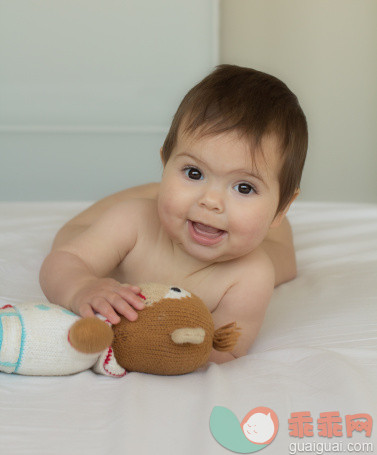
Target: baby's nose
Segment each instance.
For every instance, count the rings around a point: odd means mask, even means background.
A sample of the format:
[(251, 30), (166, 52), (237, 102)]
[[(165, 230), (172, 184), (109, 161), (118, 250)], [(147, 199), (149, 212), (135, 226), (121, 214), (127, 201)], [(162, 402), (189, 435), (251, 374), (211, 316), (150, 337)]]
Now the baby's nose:
[(199, 201), (199, 205), (208, 209), (209, 210), (214, 211), (221, 214), (224, 210), (224, 198), (222, 193), (219, 189), (211, 188), (204, 191)]

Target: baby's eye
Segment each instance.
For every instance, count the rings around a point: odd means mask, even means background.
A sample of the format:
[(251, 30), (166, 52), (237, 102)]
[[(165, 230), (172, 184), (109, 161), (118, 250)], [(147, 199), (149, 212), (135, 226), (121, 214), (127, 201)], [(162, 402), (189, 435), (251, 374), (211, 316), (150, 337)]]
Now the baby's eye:
[(194, 180), (199, 180), (202, 178), (202, 174), (197, 168), (193, 167), (188, 167), (184, 169), (184, 170), (187, 177)]
[(256, 191), (254, 189), (251, 184), (245, 183), (239, 183), (241, 184), (237, 184), (234, 188), (241, 194), (249, 194)]

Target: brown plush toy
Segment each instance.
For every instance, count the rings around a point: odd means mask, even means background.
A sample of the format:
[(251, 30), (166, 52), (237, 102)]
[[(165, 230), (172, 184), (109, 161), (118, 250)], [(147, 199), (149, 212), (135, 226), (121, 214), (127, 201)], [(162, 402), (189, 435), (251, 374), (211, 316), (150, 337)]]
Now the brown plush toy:
[(148, 283), (140, 286), (141, 290), (140, 296), (145, 300), (146, 308), (138, 313), (138, 318), (133, 323), (121, 316), (121, 322), (111, 327), (105, 322), (97, 318), (81, 319), (74, 324), (69, 332), (69, 340), (72, 346), (80, 352), (89, 353), (99, 352), (110, 345), (117, 364), (127, 371), (133, 371), (164, 375), (177, 375), (192, 372), (206, 363), (213, 348), (219, 351), (230, 351), (235, 345), (239, 335), (239, 330), (234, 322), (215, 330), (211, 314), (200, 298), (178, 287), (154, 283)]

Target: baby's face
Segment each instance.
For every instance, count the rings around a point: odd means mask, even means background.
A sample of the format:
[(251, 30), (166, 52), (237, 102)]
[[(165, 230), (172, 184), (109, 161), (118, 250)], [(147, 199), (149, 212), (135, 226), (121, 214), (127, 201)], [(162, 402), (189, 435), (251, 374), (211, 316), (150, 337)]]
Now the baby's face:
[(172, 241), (176, 243), (190, 255), (202, 261), (224, 261), (239, 257), (255, 249), (263, 240), (273, 222), (279, 199), (279, 188), (278, 175), (280, 164), (276, 139), (267, 137), (262, 140), (263, 155), (257, 152), (253, 166), (248, 144), (239, 138), (235, 131), (219, 135), (197, 138), (186, 135), (180, 135), (177, 145), (165, 166), (159, 194), (158, 207), (160, 220)]

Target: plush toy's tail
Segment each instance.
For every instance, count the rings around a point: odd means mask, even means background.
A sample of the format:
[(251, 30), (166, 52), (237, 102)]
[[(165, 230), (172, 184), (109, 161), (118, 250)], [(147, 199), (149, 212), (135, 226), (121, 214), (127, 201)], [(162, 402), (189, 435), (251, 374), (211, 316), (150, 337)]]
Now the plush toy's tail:
[(217, 329), (214, 334), (213, 346), (215, 350), (220, 351), (229, 351), (233, 349), (237, 342), (238, 338), (240, 335), (240, 328), (237, 327), (236, 322), (232, 322)]
[(75, 322), (71, 328), (68, 335), (68, 339), (71, 345), (78, 351), (89, 354), (94, 353), (98, 353), (110, 346), (113, 340), (113, 331), (111, 327), (103, 321), (97, 318), (84, 318)]

